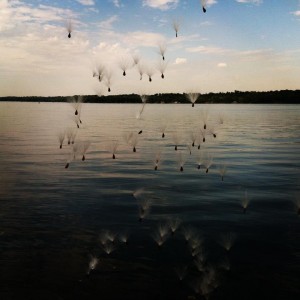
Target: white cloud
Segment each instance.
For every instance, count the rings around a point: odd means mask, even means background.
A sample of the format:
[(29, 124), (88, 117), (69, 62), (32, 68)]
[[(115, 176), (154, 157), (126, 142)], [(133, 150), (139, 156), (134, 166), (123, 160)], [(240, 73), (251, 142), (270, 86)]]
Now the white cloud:
[(259, 5), (263, 3), (263, 0), (236, 0), (236, 2), (241, 3), (248, 3), (252, 4)]
[(187, 63), (187, 59), (185, 58), (176, 58), (175, 63), (176, 65), (183, 64)]
[(219, 3), (215, 0), (202, 0), (201, 3), (202, 1), (205, 7), (209, 7), (213, 5)]
[(134, 32), (130, 32), (123, 36), (122, 39), (123, 42), (130, 46), (141, 47), (157, 47), (158, 44), (164, 41), (164, 36), (158, 33), (140, 31), (136, 31)]
[(149, 6), (149, 7), (158, 9), (162, 10), (166, 10), (174, 8), (176, 8), (179, 1), (180, 0), (144, 0), (143, 2), (143, 6)]
[(218, 63), (217, 66), (217, 67), (222, 68), (226, 68), (227, 67), (227, 63), (221, 62), (222, 63)]
[(95, 4), (94, 0), (76, 0), (77, 2), (83, 5), (90, 6), (96, 5)]
[(115, 7), (120, 8), (121, 6), (120, 0), (111, 0), (111, 1), (114, 5)]
[(205, 54), (222, 54), (228, 52), (229, 50), (222, 48), (210, 46), (209, 47), (205, 46), (197, 46), (199, 47), (194, 47), (186, 48), (186, 51), (192, 53), (197, 53), (197, 52)]
[(292, 14), (296, 16), (300, 16), (300, 10), (292, 12)]
[(118, 17), (119, 16), (115, 15), (111, 17), (106, 20), (103, 21), (99, 23), (99, 27), (103, 28), (104, 29), (110, 29), (112, 28), (114, 23), (117, 21), (118, 21)]

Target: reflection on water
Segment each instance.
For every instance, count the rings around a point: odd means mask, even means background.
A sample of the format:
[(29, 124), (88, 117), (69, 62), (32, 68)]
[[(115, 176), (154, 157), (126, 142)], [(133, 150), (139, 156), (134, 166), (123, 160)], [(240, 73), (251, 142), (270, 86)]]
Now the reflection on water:
[[(72, 144), (68, 145), (66, 136), (60, 150), (58, 133), (71, 128), (76, 130), (72, 105), (65, 103), (0, 103), (0, 279), (0, 299), (86, 299), (92, 296), (107, 299), (227, 299), (298, 299), (300, 293), (298, 284), (300, 261), (300, 229), (295, 200), (299, 197), (300, 137), (299, 107), (295, 105), (194, 105), (146, 105), (140, 118), (135, 118), (142, 105), (83, 104), (80, 116), (82, 123), (77, 131), (74, 145), (90, 142), (83, 162), (80, 154), (70, 158)], [(207, 114), (207, 127), (203, 143), (203, 118)], [(133, 145), (129, 136), (135, 136), (136, 153), (132, 151)], [(208, 173), (205, 173), (208, 157), (212, 160)], [(65, 170), (65, 163), (70, 160), (70, 167)], [(178, 142), (178, 151), (173, 149)], [(213, 129), (216, 139), (209, 130)]]

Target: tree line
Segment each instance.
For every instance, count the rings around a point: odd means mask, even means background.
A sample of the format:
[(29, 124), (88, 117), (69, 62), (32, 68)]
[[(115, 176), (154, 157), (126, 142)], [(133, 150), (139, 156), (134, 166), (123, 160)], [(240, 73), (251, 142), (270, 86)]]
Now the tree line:
[[(238, 103), (245, 104), (249, 103), (258, 104), (296, 104), (300, 103), (300, 90), (291, 90), (269, 91), (264, 92), (248, 91), (236, 91), (232, 92), (210, 93), (200, 95), (196, 103)], [(125, 94), (123, 95), (109, 95), (105, 96), (89, 95), (84, 95), (83, 98), (85, 103), (140, 103), (141, 101), (140, 95), (134, 94)], [(68, 102), (74, 96), (48, 96), (50, 97), (32, 96), (21, 97), (13, 96), (9, 96), (5, 97), (0, 97), (0, 101), (36, 102)], [(157, 93), (159, 94), (149, 95), (147, 99), (147, 103), (189, 103), (189, 101), (184, 93)]]

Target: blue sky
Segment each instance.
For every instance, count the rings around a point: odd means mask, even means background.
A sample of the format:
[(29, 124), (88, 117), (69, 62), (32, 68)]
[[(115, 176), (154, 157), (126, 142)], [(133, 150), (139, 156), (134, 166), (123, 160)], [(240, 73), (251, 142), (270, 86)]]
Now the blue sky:
[[(201, 93), (240, 90), (261, 90), (300, 89), (300, 0), (206, 0), (207, 12), (203, 14), (199, 0), (184, 1), (180, 0), (77, 0), (55, 1), (39, 0), (32, 1), (0, 0), (0, 96), (13, 95), (41, 95), (108, 94), (107, 85), (111, 85), (111, 94), (180, 92), (197, 91)], [(146, 73), (140, 81), (137, 65), (133, 67), (132, 55), (140, 56), (142, 69), (153, 74), (151, 84)], [(159, 44), (166, 47), (166, 62), (165, 79), (161, 79), (159, 67), (162, 61), (159, 51)], [(106, 70), (106, 74), (110, 74), (110, 83), (104, 80), (100, 82), (92, 74), (102, 67)], [(123, 78), (119, 61), (125, 61), (128, 65), (127, 76)], [(67, 36), (66, 24), (69, 19), (72, 23), (73, 29), (71, 40)], [(177, 39), (173, 27), (174, 20), (178, 20), (180, 25)]]

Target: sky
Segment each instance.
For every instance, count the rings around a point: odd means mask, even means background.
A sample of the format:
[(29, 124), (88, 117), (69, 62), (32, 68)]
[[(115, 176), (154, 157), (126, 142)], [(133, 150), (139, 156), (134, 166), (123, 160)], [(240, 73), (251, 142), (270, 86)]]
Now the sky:
[[(137, 94), (201, 92), (262, 91), (300, 88), (300, 0), (205, 0), (206, 13), (202, 12), (201, 0), (67, 0), (63, 1), (43, 0), (0, 0), (0, 96), (49, 96)], [(141, 69), (145, 72), (141, 81), (137, 65), (134, 65), (133, 57), (139, 57)], [(103, 68), (107, 76), (100, 81), (96, 75)], [(165, 48), (165, 59), (163, 62), (159, 47)], [(71, 38), (68, 38), (68, 22), (72, 25)], [(127, 68), (126, 77), (122, 75), (122, 63)], [(174, 24), (178, 26), (178, 38), (175, 34)], [(165, 78), (161, 78), (161, 67), (165, 68), (164, 74)], [(151, 83), (146, 73), (153, 73)], [(109, 94), (108, 84), (112, 90)]]

